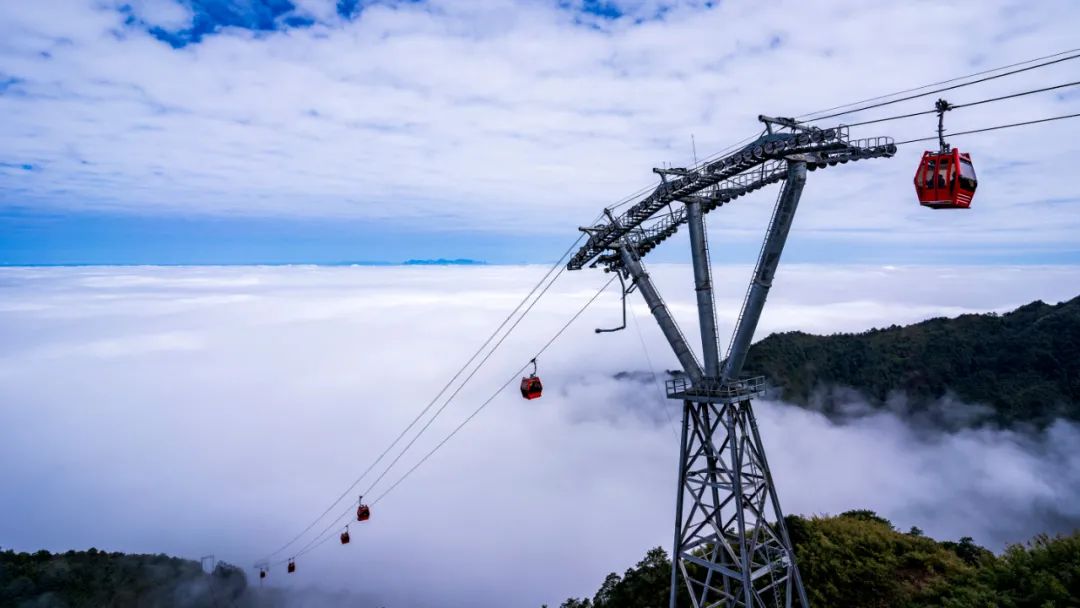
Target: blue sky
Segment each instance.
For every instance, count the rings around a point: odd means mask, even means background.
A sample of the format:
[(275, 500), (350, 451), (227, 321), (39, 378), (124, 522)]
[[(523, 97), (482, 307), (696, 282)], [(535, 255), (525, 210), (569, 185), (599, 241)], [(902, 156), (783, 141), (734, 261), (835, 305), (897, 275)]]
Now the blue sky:
[[(34, 3), (6, 3), (0, 13), (0, 223), (0, 264), (133, 263), (323, 263), (459, 256), (503, 263), (551, 261), (601, 208), (652, 182), (651, 167), (692, 162), (691, 134), (702, 157), (757, 131), (759, 113), (792, 115), (1071, 48), (1080, 8), (1069, 2), (906, 3), (894, 6), (839, 1), (824, 7), (795, 2), (743, 3), (628, 1), (353, 2), (326, 0), (144, 0), (113, 2), (68, 0), (61, 11)], [(1080, 199), (1069, 162), (1080, 150), (1080, 123), (1065, 122), (959, 138), (954, 143), (973, 154), (982, 181), (973, 211), (938, 214), (915, 206), (910, 179), (922, 148), (907, 146), (895, 159), (865, 162), (812, 174), (792, 237), (789, 260), (820, 262), (1076, 263), (1080, 258)], [(753, 259), (775, 192), (761, 192), (709, 216), (717, 261)], [(1071, 89), (950, 113), (952, 131), (1079, 111), (1080, 96)], [(1077, 61), (949, 93), (954, 104), (1076, 79)], [(855, 136), (887, 134), (902, 139), (932, 134), (934, 119), (923, 117), (859, 128)], [(931, 101), (920, 100), (856, 117), (861, 119), (926, 109)], [(678, 261), (684, 250), (669, 244), (655, 258)]]

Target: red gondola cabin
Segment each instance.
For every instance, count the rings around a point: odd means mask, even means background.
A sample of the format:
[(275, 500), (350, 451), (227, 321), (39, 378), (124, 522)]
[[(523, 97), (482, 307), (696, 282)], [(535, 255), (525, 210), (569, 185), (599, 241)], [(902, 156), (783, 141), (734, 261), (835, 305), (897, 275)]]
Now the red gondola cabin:
[(347, 527), (340, 535), (340, 541), (342, 545), (350, 543), (350, 535)]
[(542, 394), (542, 384), (539, 378), (534, 375), (522, 378), (520, 390), (523, 398), (530, 400), (540, 398)]
[(969, 154), (953, 149), (945, 152), (925, 151), (915, 176), (914, 181), (920, 205), (934, 209), (964, 209), (969, 208), (977, 186), (977, 179)]
[(287, 572), (290, 573), (294, 573), (296, 569), (296, 568), (295, 564), (293, 560), (289, 560), (287, 567)]
[(370, 510), (368, 506), (364, 504), (359, 504), (357, 511), (357, 520), (361, 522), (369, 520), (370, 516)]

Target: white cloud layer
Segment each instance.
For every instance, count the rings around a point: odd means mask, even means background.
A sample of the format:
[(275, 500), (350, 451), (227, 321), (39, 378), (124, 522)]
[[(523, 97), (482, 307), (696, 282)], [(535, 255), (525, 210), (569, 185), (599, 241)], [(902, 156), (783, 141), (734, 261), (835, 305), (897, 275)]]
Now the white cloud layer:
[[(810, 3), (682, 3), (626, 2), (624, 18), (608, 20), (550, 2), (469, 2), (373, 3), (350, 22), (335, 15), (332, 2), (298, 2), (315, 26), (257, 33), (231, 26), (178, 50), (148, 34), (146, 27), (180, 28), (194, 19), (188, 5), (166, 0), (133, 2), (134, 24), (110, 2), (4, 2), (0, 15), (0, 205), (7, 208), (106, 210), (123, 212), (328, 217), (501, 232), (560, 231), (651, 180), (650, 167), (691, 162), (690, 134), (703, 156), (758, 130), (757, 114), (796, 114), (1071, 48), (1075, 42), (1076, 4), (1060, 1), (1020, 4), (1006, 2)], [(945, 215), (918, 209), (910, 183), (921, 145), (903, 147), (897, 158), (849, 165), (812, 175), (799, 226), (828, 240), (1075, 248), (1080, 218), (1071, 161), (1079, 153), (1076, 123), (1060, 122), (961, 139), (973, 153), (982, 180), (973, 213)], [(1077, 95), (1069, 89), (950, 113), (951, 131), (1077, 111)], [(1073, 80), (1075, 64), (1066, 63), (948, 94), (960, 102)], [(761, 194), (759, 202), (739, 201), (717, 224), (731, 239), (757, 238), (740, 231), (771, 195)], [(932, 116), (862, 128), (858, 132), (907, 138), (932, 134)], [(930, 108), (928, 99), (883, 110), (887, 114)]]
[[(208, 553), (245, 566), (293, 536), (367, 466), (543, 272), (543, 267), (335, 268), (304, 267), (0, 269), (0, 460), (13, 466), (0, 467), (0, 545), (24, 550), (96, 547), (197, 557)], [(508, 389), (426, 464), (375, 507), (373, 521), (352, 527), (353, 543), (345, 548), (333, 542), (301, 558), (296, 576), (273, 571), (273, 584), (350, 590), (392, 605), (536, 606), (592, 592), (607, 572), (631, 566), (650, 546), (669, 544), (677, 442), (671, 420), (676, 410), (650, 384), (613, 380), (617, 371), (674, 368), (674, 359), (640, 302), (628, 331), (597, 337), (591, 329), (617, 320), (618, 302), (613, 292), (604, 295), (539, 362), (547, 389), (542, 400), (525, 402)], [(789, 513), (834, 513), (853, 508), (873, 508), (904, 528), (913, 524), (942, 539), (969, 535), (996, 548), (1044, 529), (1068, 529), (1080, 521), (1078, 429), (1062, 422), (1040, 436), (988, 430), (929, 435), (886, 413), (835, 425), (816, 413), (762, 400), (756, 407), (784, 506)], [(1051, 302), (1075, 296), (1080, 270), (1068, 267), (918, 268), (795, 266), (782, 269), (760, 330), (850, 331), (966, 312), (1009, 309), (1038, 297)], [(587, 272), (567, 274), (373, 494), (377, 495), (521, 365), (598, 288), (602, 275)], [(693, 296), (687, 267), (655, 265), (651, 269), (677, 316), (689, 323)], [(722, 335), (728, 334), (747, 268), (717, 267)]]

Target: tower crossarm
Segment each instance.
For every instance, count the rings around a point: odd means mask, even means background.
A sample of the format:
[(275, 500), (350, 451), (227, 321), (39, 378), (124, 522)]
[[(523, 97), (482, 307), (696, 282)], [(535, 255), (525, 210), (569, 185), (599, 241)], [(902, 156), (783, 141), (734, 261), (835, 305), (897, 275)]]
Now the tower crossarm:
[(784, 179), (789, 161), (806, 162), (810, 170), (867, 158), (890, 157), (896, 153), (896, 147), (891, 138), (884, 137), (850, 140), (845, 126), (829, 129), (804, 127), (792, 133), (766, 133), (740, 150), (690, 169), (653, 169), (661, 178), (661, 183), (648, 195), (617, 217), (609, 213), (607, 221), (584, 229), (589, 235), (588, 241), (568, 260), (567, 269), (578, 270), (592, 263), (618, 266), (620, 257), (609, 252), (622, 243), (632, 244), (639, 255), (644, 256), (661, 242), (674, 234), (686, 220), (685, 209), (672, 209), (668, 206), (674, 202), (700, 202), (704, 214), (743, 195)]

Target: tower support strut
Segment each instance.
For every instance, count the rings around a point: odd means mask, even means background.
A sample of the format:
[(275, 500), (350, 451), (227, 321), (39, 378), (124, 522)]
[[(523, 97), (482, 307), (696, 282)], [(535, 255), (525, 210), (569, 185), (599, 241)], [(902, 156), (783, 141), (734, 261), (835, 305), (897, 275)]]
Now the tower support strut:
[(633, 279), (665, 337), (671, 346), (682, 367), (693, 383), (698, 384), (703, 380), (703, 372), (701, 367), (648, 274), (633, 249), (627, 245), (622, 245), (619, 250), (623, 266)]
[(705, 375), (716, 379), (720, 373), (719, 354), (710, 263), (710, 257), (703, 213), (700, 202), (693, 200), (686, 203), (687, 223), (689, 232), (702, 346), (702, 352)]
[(741, 372), (778, 265), (806, 181), (807, 167), (805, 162), (791, 161), (788, 165), (786, 180), (773, 214), (733, 336), (723, 372), (724, 380), (735, 380)]

